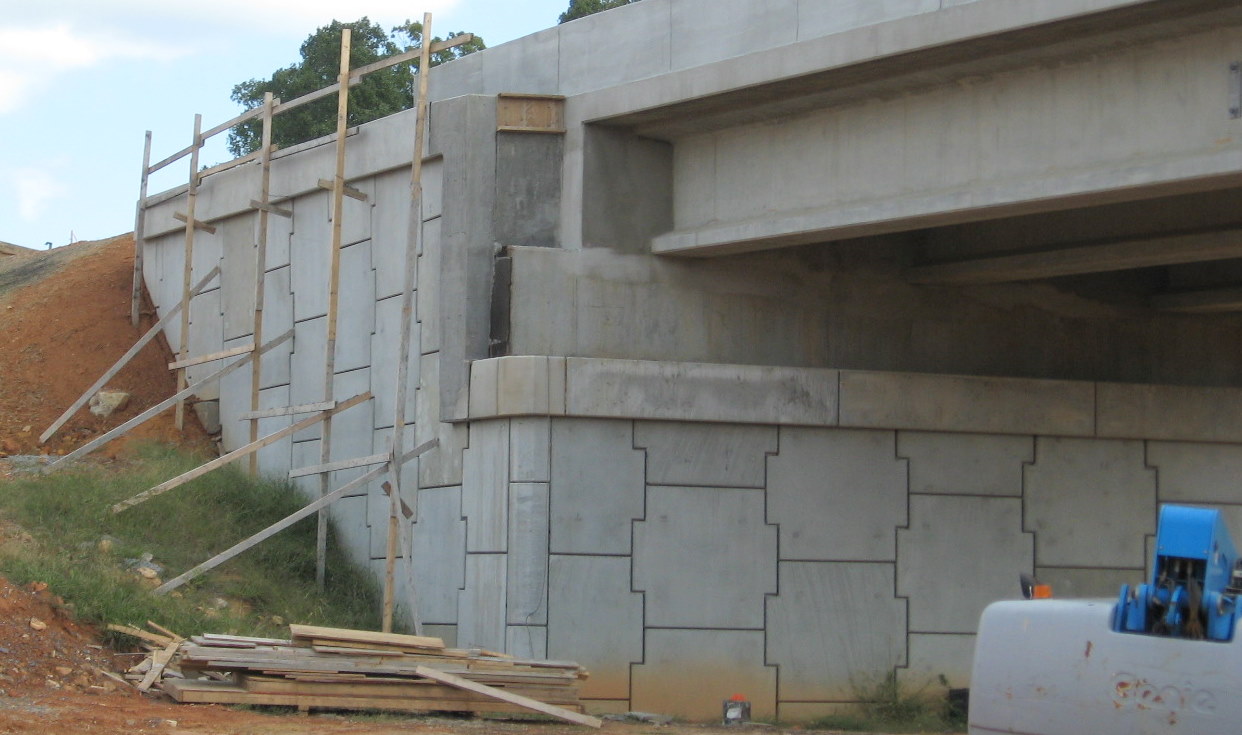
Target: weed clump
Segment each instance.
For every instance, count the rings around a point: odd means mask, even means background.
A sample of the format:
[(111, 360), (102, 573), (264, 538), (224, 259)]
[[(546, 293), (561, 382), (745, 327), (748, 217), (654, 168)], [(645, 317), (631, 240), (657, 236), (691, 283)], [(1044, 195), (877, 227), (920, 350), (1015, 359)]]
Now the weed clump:
[[(872, 731), (894, 733), (963, 732), (967, 726), (966, 712), (946, 699), (928, 693), (925, 687), (915, 691), (904, 691), (894, 672), (889, 672), (884, 678), (873, 684), (855, 686), (855, 693), (859, 704), (855, 712), (827, 715), (810, 723), (811, 728), (850, 731)], [(947, 686), (947, 680), (941, 675), (940, 684)]]

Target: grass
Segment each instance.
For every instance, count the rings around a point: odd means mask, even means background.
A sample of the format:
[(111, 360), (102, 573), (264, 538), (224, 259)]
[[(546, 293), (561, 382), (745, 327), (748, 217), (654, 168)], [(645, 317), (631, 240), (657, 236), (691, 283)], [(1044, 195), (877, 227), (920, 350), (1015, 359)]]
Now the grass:
[[(87, 466), (0, 484), (0, 518), (21, 527), (33, 539), (23, 543), (9, 538), (0, 548), (0, 572), (16, 584), (43, 581), (70, 605), (78, 617), (97, 624), (116, 623), (139, 625), (150, 619), (185, 636), (206, 632), (285, 637), (289, 622), (371, 629), (379, 627), (379, 593), (369, 575), (350, 564), (333, 542), (330, 532), (326, 587), (321, 594), (315, 583), (315, 516), (306, 519), (166, 595), (155, 597), (125, 562), (149, 554), (165, 568), (164, 579), (171, 578), (301, 508), (306, 502), (289, 483), (253, 480), (228, 466), (115, 515), (109, 506), (201, 464), (202, 459), (158, 446), (145, 446), (122, 469)], [(231, 601), (227, 609), (216, 609), (217, 598)], [(101, 549), (100, 540), (112, 538), (111, 549)]]
[(965, 732), (967, 725), (965, 712), (955, 711), (945, 699), (928, 694), (925, 690), (903, 691), (894, 672), (890, 672), (879, 682), (858, 688), (856, 694), (860, 704), (856, 712), (833, 714), (817, 719), (810, 724), (810, 728), (848, 731), (900, 733)]

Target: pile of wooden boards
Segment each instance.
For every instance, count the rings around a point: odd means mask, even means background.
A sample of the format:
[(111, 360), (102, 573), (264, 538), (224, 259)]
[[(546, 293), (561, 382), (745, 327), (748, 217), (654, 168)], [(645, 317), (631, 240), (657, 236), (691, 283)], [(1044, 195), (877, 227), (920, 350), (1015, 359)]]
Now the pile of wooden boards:
[(483, 650), (446, 648), (438, 638), (298, 625), (290, 625), (291, 640), (207, 634), (180, 643), (170, 665), (185, 678), (164, 678), (161, 688), (179, 702), (294, 706), (304, 711), (314, 708), (364, 710), (485, 712), (490, 713), (540, 713), (579, 724), (600, 727), (600, 720), (583, 714), (577, 691), (588, 673), (576, 663), (522, 659)]

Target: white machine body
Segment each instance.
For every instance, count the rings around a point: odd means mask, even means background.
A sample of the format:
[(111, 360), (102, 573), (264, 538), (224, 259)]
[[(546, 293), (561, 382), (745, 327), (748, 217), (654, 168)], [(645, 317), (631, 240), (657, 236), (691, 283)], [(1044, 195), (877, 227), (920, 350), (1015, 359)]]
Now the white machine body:
[(1017, 734), (1023, 735), (1242, 735), (1242, 644), (1236, 635), (1232, 641), (1191, 640), (1113, 631), (1111, 623), (1116, 600), (1043, 600), (999, 601), (988, 606), (980, 619), (971, 685), (969, 721), (969, 735)]

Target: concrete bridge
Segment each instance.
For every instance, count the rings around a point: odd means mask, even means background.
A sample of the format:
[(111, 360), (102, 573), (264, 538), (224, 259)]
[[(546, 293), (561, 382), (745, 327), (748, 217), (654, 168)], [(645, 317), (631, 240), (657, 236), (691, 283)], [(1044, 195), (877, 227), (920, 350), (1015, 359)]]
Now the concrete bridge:
[[(1242, 527), (1242, 390), (1242, 264), (1242, 6), (1222, 0), (648, 0), (538, 33), (435, 69), (433, 85), (411, 379), (409, 445), (437, 436), (441, 446), (418, 461), (416, 564), (423, 622), (456, 643), (580, 661), (594, 672), (584, 692), (594, 708), (717, 717), (721, 699), (744, 692), (760, 715), (796, 721), (851, 705), (861, 687), (895, 673), (904, 684), (968, 686), (975, 624), (987, 601), (1016, 596), (1018, 572), (1034, 572), (1062, 595), (1107, 595), (1144, 577), (1158, 502), (1213, 503)], [(333, 213), (317, 183), (333, 166), (326, 140), (281, 152), (271, 184), (293, 216), (269, 221), (264, 333), (295, 329), (294, 342), (264, 357), (262, 402), (270, 408), (322, 400), (327, 249), (334, 215), (345, 230), (335, 398), (373, 390), (374, 402), (337, 417), (334, 460), (382, 451), (391, 428), (413, 120), (407, 112), (364, 125), (348, 140), (348, 183), (369, 196)], [(196, 215), (218, 229), (195, 240), (195, 274), (221, 266), (221, 283), (193, 301), (190, 337), (195, 355), (227, 349), (252, 337), (257, 170), (247, 165), (203, 180)], [(148, 288), (162, 309), (181, 298), (183, 192), (155, 196), (148, 211)], [(380, 572), (389, 502), (373, 487), (333, 507), (342, 535), (358, 562)], [(262, 450), (261, 468), (274, 475), (317, 462), (319, 434), (313, 428)], [(213, 394), (227, 447), (244, 444), (249, 395), (244, 375)], [(288, 417), (263, 420), (264, 434), (289, 423)]]

